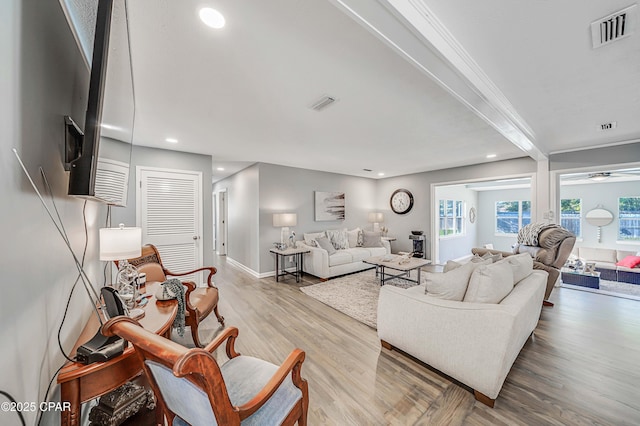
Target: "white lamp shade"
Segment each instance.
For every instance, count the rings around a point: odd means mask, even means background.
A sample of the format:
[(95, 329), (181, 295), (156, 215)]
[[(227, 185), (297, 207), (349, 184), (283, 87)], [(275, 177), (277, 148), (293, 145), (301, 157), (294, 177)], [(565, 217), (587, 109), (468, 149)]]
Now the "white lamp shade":
[(273, 215), (273, 227), (291, 227), (296, 226), (297, 222), (297, 213), (277, 213)]
[(100, 260), (105, 261), (124, 260), (141, 256), (142, 236), (142, 232), (141, 228), (133, 227), (126, 227), (122, 226), (118, 228), (102, 228), (99, 230)]
[(379, 212), (370, 212), (368, 216), (368, 221), (371, 223), (380, 223), (384, 221), (384, 217), (383, 213)]

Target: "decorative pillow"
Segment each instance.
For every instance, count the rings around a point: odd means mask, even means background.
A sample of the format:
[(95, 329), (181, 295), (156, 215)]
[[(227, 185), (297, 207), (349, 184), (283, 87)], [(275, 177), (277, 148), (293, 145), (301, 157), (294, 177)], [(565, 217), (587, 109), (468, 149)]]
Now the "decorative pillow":
[(349, 248), (354, 248), (358, 246), (359, 235), (361, 230), (359, 229), (361, 228), (357, 228), (353, 229), (355, 230), (347, 231), (348, 240), (348, 244)]
[(383, 247), (381, 236), (381, 232), (373, 232), (364, 230), (363, 233), (363, 247)]
[(629, 268), (634, 268), (640, 266), (640, 256), (627, 256), (615, 264), (618, 266), (621, 266)]
[(469, 283), (464, 299), (465, 302), (488, 303), (498, 304), (512, 291), (514, 284), (513, 269), (510, 263), (506, 262), (499, 262), (488, 265), (482, 265), (475, 269), (472, 274)]
[(450, 260), (448, 261), (447, 261), (444, 267), (443, 272), (446, 273), (450, 271), (460, 267), (463, 264)]
[(327, 237), (318, 237), (314, 240), (317, 242), (318, 247), (319, 247), (326, 250), (330, 256), (335, 253), (336, 253), (336, 250), (330, 241)]
[(341, 230), (329, 230), (325, 231), (329, 239), (336, 250), (349, 249), (347, 229), (343, 229)]
[(358, 236), (357, 247), (363, 247), (364, 241), (364, 230), (360, 229)]
[(317, 237), (322, 237), (326, 236), (324, 231), (321, 232), (315, 233), (304, 233), (303, 236), (305, 244), (313, 247), (317, 247), (316, 240)]
[(519, 282), (523, 279), (530, 275), (533, 270), (533, 260), (528, 253), (519, 254), (507, 257), (503, 260), (509, 263), (512, 268), (514, 285)]
[(482, 259), (484, 258), (478, 255), (479, 254), (474, 254), (474, 255), (470, 260), (470, 262), (475, 263), (479, 263), (486, 262), (484, 261), (488, 259)]
[(438, 298), (457, 301), (462, 301), (468, 286), (469, 280), (474, 270), (482, 264), (469, 262), (445, 273), (425, 273), (426, 277), (426, 282), (425, 291), (427, 295)]
[(489, 259), (494, 263), (502, 259), (502, 255), (501, 253), (493, 254), (489, 252), (486, 252), (482, 257), (482, 259), (486, 260)]

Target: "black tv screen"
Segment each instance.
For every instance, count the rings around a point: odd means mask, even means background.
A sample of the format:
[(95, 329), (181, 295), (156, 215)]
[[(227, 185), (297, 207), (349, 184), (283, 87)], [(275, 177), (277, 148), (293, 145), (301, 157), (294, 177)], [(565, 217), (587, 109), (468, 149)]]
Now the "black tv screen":
[(133, 81), (132, 74), (126, 0), (99, 0), (98, 4), (84, 132), (79, 157), (71, 161), (69, 169), (69, 195), (97, 200), (114, 205), (126, 205), (133, 131), (134, 111)]

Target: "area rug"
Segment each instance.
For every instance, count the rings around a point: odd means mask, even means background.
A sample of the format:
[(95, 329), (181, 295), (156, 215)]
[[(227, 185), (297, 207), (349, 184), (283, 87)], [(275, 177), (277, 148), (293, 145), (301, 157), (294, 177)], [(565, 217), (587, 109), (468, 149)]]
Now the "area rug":
[(585, 291), (613, 296), (638, 300), (640, 299), (640, 285), (611, 281), (604, 280), (600, 279), (600, 288), (596, 289), (563, 283), (562, 286), (576, 290)]
[[(378, 298), (380, 289), (379, 278), (375, 276), (375, 270), (370, 270), (331, 279), (325, 282), (300, 288), (302, 292), (337, 310), (375, 329), (377, 325), (377, 312)], [(394, 279), (386, 282), (385, 285), (392, 285), (404, 288), (412, 287), (417, 284), (401, 279)]]

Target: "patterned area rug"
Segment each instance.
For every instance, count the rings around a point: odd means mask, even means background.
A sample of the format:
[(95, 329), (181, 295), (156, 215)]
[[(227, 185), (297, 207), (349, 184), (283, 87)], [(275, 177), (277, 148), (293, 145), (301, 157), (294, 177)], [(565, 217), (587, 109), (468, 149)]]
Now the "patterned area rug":
[[(375, 329), (377, 325), (377, 307), (380, 288), (379, 279), (375, 275), (375, 269), (335, 278), (318, 284), (302, 287), (300, 290), (311, 297)], [(400, 279), (394, 279), (386, 282), (385, 285), (392, 285), (404, 288), (412, 287), (417, 284)], [(411, 275), (415, 279), (415, 272)]]
[(636, 300), (640, 300), (640, 285), (617, 282), (604, 280), (600, 280), (600, 288), (596, 289), (563, 283), (561, 286), (577, 290), (585, 291), (613, 296), (617, 297), (628, 298)]

